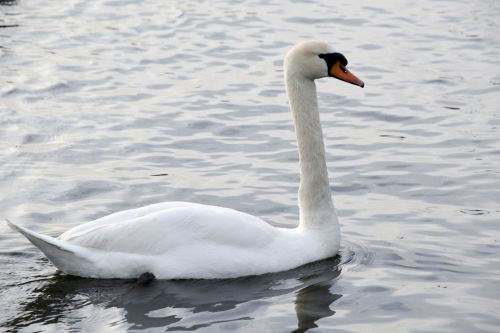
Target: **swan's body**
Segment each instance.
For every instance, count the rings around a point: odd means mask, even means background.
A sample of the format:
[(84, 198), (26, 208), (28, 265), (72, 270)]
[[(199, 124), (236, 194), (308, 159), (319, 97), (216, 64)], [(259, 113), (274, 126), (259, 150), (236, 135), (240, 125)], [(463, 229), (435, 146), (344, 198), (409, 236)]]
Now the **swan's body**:
[[(46, 249), (46, 254), (57, 267), (69, 274), (89, 277), (110, 278), (131, 278), (140, 276), (143, 272), (152, 272), (157, 278), (225, 278), (260, 274), (285, 270), (322, 258), (334, 256), (338, 249), (338, 233), (333, 237), (324, 237), (332, 233), (326, 230), (304, 233), (297, 229), (275, 228), (258, 218), (232, 209), (184, 202), (168, 202), (120, 212), (76, 227), (64, 233), (57, 239), (47, 241), (54, 245)], [(43, 250), (47, 240), (42, 240), (42, 245), (36, 243), (38, 238), (43, 237), (18, 226), (19, 230)]]
[[(256, 217), (231, 209), (184, 202), (167, 202), (116, 213), (76, 227), (62, 234), (58, 239), (39, 234), (10, 222), (11, 227), (23, 234), (36, 246), (63, 272), (78, 276), (102, 278), (135, 278), (148, 271), (161, 279), (182, 278), (226, 278), (261, 274), (291, 269), (307, 263), (333, 256), (337, 253), (340, 243), (340, 233), (336, 213), (332, 202), (319, 117), (314, 79), (331, 75), (354, 84), (363, 85), (360, 81), (345, 70), (346, 61), (342, 55), (332, 52), (328, 45), (320, 42), (306, 42), (295, 46), (288, 54), (285, 60), (285, 79), (296, 130), (299, 151), (301, 179), (299, 193), (300, 222), (298, 227), (291, 229), (274, 227)], [(336, 75), (333, 67), (342, 65), (343, 74)]]

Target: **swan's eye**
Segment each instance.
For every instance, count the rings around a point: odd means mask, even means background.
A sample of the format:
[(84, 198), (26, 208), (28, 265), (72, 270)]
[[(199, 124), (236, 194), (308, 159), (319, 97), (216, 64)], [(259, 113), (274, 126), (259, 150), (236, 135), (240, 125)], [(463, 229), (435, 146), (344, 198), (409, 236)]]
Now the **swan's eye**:
[(346, 73), (348, 69), (344, 69), (348, 62), (346, 58), (342, 55), (342, 54), (334, 52), (336, 53), (318, 54), (318, 57), (322, 59), (326, 62), (329, 69), (330, 69), (335, 65), (338, 63), (342, 68), (341, 68), (344, 73)]
[(347, 73), (348, 71), (344, 65), (340, 64), (339, 65), (339, 66), (343, 73)]

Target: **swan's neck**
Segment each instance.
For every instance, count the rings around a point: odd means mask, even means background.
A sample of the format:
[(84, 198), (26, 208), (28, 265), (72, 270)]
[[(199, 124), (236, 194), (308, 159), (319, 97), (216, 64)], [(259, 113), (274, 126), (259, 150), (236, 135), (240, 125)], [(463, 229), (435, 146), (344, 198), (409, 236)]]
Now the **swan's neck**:
[(285, 81), (296, 133), (299, 154), (300, 170), (299, 202), (300, 216), (300, 227), (307, 228), (323, 227), (327, 225), (338, 227), (337, 219), (332, 200), (325, 157), (325, 151), (317, 101), (316, 86), (313, 80), (286, 72)]

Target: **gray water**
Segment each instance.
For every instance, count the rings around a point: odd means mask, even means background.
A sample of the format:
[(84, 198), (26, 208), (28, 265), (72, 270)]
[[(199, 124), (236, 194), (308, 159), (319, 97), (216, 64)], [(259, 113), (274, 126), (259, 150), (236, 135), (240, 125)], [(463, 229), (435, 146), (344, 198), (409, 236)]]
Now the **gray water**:
[(40, 232), (55, 236), (70, 228), (109, 213), (162, 201), (179, 200), (226, 206), (262, 217), (275, 226), (297, 225), (298, 156), (282, 78), (282, 57), (296, 41), (314, 39), (326, 40), (348, 57), (350, 69), (366, 82), (365, 90), (329, 78), (317, 82), (332, 189), (342, 228), (342, 248), (340, 256), (283, 273), (219, 281), (157, 281), (144, 288), (133, 281), (85, 279), (61, 275), (29, 242), (0, 222), (0, 323), (2, 331), (39, 332), (83, 331), (98, 332), (150, 331), (334, 332), (500, 332), (500, 34), (500, 1), (284, 1), (142, 1), (114, 0), (20, 1), (0, 1), (0, 219), (7, 218)]

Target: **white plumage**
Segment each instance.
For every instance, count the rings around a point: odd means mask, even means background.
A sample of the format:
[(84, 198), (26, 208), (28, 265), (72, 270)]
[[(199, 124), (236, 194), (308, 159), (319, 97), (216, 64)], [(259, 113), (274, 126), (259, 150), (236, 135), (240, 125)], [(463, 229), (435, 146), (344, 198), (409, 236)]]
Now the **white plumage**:
[(148, 271), (162, 279), (185, 278), (227, 278), (268, 273), (291, 269), (307, 263), (333, 256), (339, 249), (340, 235), (338, 222), (331, 198), (315, 88), (314, 79), (329, 76), (330, 67), (319, 55), (333, 52), (327, 44), (319, 42), (305, 42), (296, 46), (289, 52), (285, 61), (285, 80), (297, 134), (300, 163), (301, 180), (299, 194), (300, 220), (299, 226), (293, 229), (273, 227), (259, 218), (232, 209), (185, 202), (166, 202), (112, 214), (76, 227), (64, 233), (57, 239), (34, 232), (8, 221), (10, 226), (24, 235), (47, 256), (54, 265), (67, 274), (98, 278), (135, 278)]

